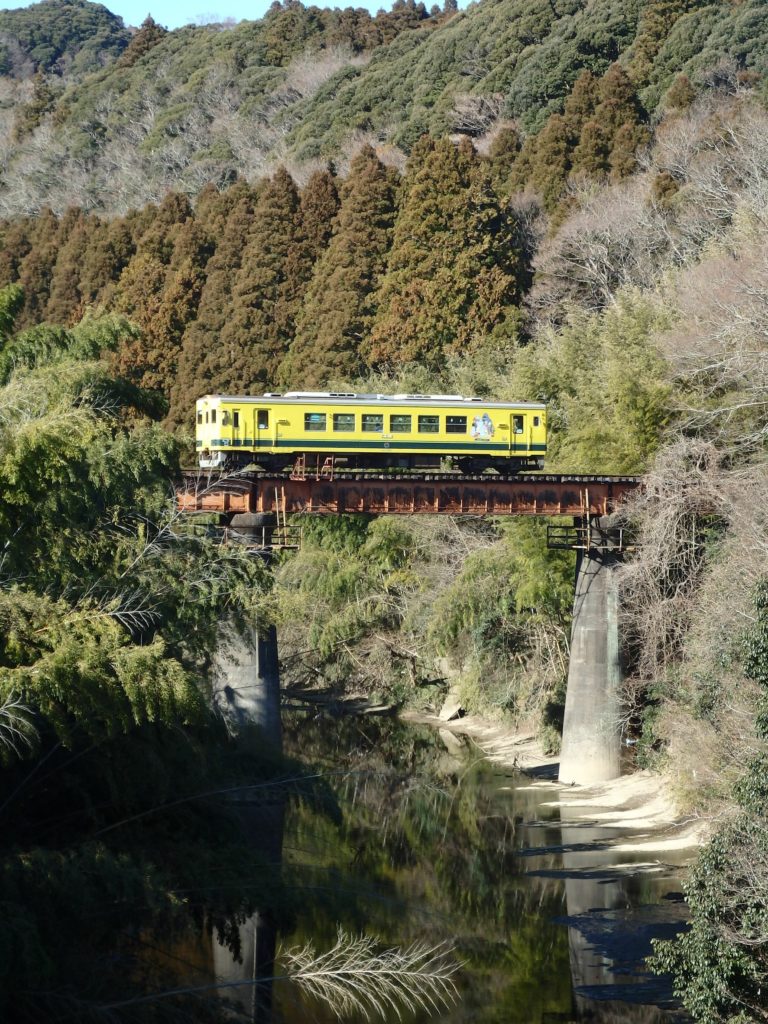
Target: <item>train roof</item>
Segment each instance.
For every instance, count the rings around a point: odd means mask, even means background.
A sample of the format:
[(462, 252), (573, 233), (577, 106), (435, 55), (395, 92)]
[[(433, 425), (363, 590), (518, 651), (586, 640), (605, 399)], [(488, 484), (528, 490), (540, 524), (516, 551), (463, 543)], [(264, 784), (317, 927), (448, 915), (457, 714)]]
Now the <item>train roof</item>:
[(310, 403), (340, 405), (349, 404), (368, 404), (373, 405), (402, 404), (432, 406), (478, 406), (484, 408), (495, 408), (512, 410), (517, 408), (541, 410), (546, 408), (545, 403), (523, 402), (504, 402), (475, 397), (467, 397), (458, 395), (396, 394), (392, 395), (340, 392), (289, 391), (282, 393), (266, 393), (262, 395), (242, 395), (208, 394), (203, 396), (197, 401), (216, 400), (229, 403), (252, 404), (282, 404), (289, 405)]

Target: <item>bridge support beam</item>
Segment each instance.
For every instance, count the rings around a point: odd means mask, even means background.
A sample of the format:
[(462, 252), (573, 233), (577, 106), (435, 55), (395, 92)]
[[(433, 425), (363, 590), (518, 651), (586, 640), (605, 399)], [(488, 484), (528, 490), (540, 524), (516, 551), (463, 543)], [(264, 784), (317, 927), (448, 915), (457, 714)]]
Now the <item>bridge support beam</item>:
[(223, 624), (219, 636), (219, 645), (214, 662), (214, 701), (221, 711), (232, 734), (239, 736), (248, 730), (248, 726), (258, 726), (262, 741), (276, 750), (281, 750), (282, 740), (277, 634), (273, 625), (260, 632), (253, 628), (242, 634)]
[(618, 632), (618, 592), (615, 568), (620, 558), (611, 550), (591, 548), (578, 553), (570, 658), (559, 774), (560, 782), (586, 785), (609, 780), (620, 776), (620, 694), (621, 672)]
[[(254, 629), (242, 634), (227, 624), (221, 624), (219, 644), (214, 663), (213, 684), (214, 700), (224, 716), (229, 730), (246, 748), (282, 750), (277, 634), (274, 625), (259, 633)], [(224, 999), (238, 1008), (242, 1019), (267, 1024), (272, 1021), (272, 988), (277, 938), (277, 922), (272, 908), (257, 911), (237, 924), (240, 955), (235, 957), (229, 944), (214, 936), (212, 954), (214, 977)], [(246, 785), (227, 794), (226, 800), (235, 807), (244, 837), (258, 859), (265, 864), (277, 880), (281, 870), (286, 791), (279, 783), (272, 789), (254, 789)]]

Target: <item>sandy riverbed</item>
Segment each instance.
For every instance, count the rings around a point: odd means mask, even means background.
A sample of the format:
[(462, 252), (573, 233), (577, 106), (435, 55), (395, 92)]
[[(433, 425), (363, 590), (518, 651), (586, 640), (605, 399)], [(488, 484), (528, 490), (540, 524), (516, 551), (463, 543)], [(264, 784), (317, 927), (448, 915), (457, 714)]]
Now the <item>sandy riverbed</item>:
[(530, 778), (530, 788), (552, 792), (551, 804), (567, 808), (569, 820), (582, 820), (627, 832), (627, 840), (614, 845), (614, 849), (621, 852), (646, 852), (651, 854), (690, 849), (692, 854), (706, 839), (709, 824), (701, 819), (684, 818), (676, 807), (666, 780), (662, 776), (646, 771), (637, 771), (612, 781), (589, 786), (561, 785), (557, 780), (558, 758), (544, 754), (533, 733), (516, 733), (502, 726), (474, 716), (466, 716), (446, 723), (434, 716), (404, 715), (409, 719), (423, 722), (452, 734), (470, 736), (490, 762), (524, 771)]

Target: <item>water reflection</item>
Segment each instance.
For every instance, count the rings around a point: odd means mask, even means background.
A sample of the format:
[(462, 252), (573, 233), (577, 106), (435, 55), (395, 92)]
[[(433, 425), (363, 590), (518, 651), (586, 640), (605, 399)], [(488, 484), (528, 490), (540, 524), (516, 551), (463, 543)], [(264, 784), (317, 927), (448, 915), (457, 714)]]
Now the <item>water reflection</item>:
[[(666, 894), (679, 887), (675, 868), (615, 868), (614, 832), (567, 819), (567, 809), (556, 806), (557, 787), (542, 788), (489, 767), (468, 744), (453, 735), (376, 719), (344, 720), (294, 718), (285, 722), (285, 749), (315, 764), (347, 768), (350, 774), (333, 784), (343, 813), (339, 826), (305, 803), (292, 804), (286, 818), (285, 879), (297, 898), (294, 924), (280, 936), (289, 945), (311, 941), (322, 950), (333, 944), (338, 922), (349, 931), (375, 933), (384, 944), (401, 945), (420, 939), (435, 943), (450, 938), (463, 962), (460, 1005), (439, 1019), (460, 1024), (531, 1024), (583, 1020), (657, 1022), (669, 1020), (669, 990), (644, 973), (641, 961), (651, 936), (679, 926), (679, 905), (662, 903)], [(320, 1007), (306, 1005), (297, 991), (281, 985), (275, 991), (275, 1020), (287, 1024), (335, 1019)]]
[[(226, 942), (222, 936), (214, 935), (212, 953), (213, 976), (220, 996), (238, 1015), (238, 1019), (268, 1024), (272, 1021), (273, 985), (278, 929), (277, 915), (273, 907), (254, 912), (235, 924), (236, 935), (228, 934)], [(241, 826), (255, 855), (277, 877), (281, 871), (286, 799), (285, 793), (278, 791), (260, 800), (248, 799), (246, 790), (236, 803)]]

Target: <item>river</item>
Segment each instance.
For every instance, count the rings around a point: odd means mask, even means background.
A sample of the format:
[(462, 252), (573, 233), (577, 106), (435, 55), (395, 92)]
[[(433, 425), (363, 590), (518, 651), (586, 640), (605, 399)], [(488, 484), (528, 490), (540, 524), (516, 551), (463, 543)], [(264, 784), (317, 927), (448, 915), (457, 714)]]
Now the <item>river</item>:
[[(285, 805), (282, 845), (274, 832), (284, 813), (272, 818), (272, 857), (281, 858), (286, 900), (259, 952), (246, 951), (245, 962), (260, 957), (268, 969), (274, 936), (284, 948), (312, 945), (320, 952), (333, 946), (339, 926), (350, 934), (368, 933), (384, 946), (403, 946), (416, 941), (450, 944), (463, 966), (457, 976), (458, 999), (450, 1009), (402, 1014), (405, 1021), (438, 1020), (452, 1024), (549, 1024), (581, 1020), (660, 1023), (687, 1019), (672, 1007), (669, 982), (650, 976), (641, 963), (653, 936), (669, 936), (679, 929), (684, 909), (680, 897), (681, 867), (651, 858), (614, 853), (615, 831), (568, 818), (558, 803), (559, 787), (490, 765), (473, 744), (448, 732), (376, 717), (348, 718), (292, 712), (284, 720), (286, 754), (316, 768), (322, 778), (317, 798), (289, 798)], [(278, 1024), (326, 1023), (337, 1019), (324, 1004), (306, 998), (294, 984), (279, 980), (257, 1009), (248, 990), (233, 990), (242, 1014)], [(219, 950), (218, 979), (236, 977), (241, 965), (226, 963), (226, 950)], [(385, 1020), (400, 1020), (393, 1010)]]

